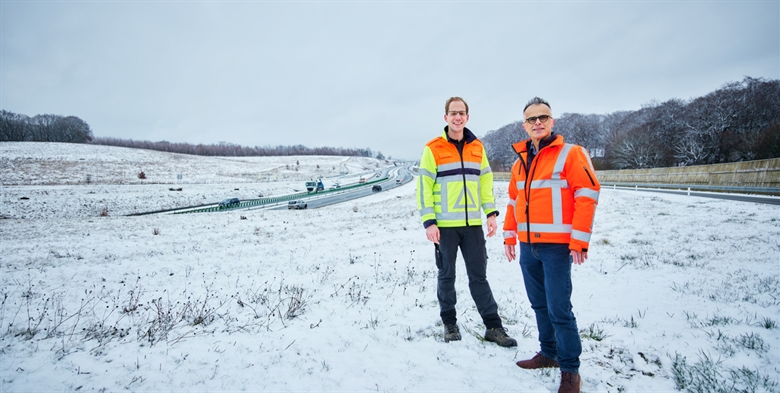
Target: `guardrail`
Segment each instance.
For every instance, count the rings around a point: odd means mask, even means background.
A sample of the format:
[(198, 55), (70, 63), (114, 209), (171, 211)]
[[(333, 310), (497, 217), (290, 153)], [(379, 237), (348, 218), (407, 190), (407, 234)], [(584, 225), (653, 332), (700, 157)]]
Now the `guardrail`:
[(716, 186), (688, 184), (663, 184), (641, 183), (627, 183), (601, 182), (602, 189), (606, 187), (618, 187), (663, 189), (697, 191), (719, 192), (726, 193), (757, 194), (773, 196), (780, 195), (780, 188), (762, 187), (742, 187), (720, 186)]

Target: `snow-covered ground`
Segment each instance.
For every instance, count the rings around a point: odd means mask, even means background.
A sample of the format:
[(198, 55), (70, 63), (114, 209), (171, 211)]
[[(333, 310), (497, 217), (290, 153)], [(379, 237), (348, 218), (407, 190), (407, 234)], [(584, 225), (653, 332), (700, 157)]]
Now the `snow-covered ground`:
[[(435, 292), (436, 276), (432, 246), (425, 238), (414, 201), (414, 183), (343, 204), (302, 211), (245, 210), (185, 215), (123, 216), (130, 213), (219, 201), (226, 197), (247, 198), (296, 192), (307, 179), (339, 175), (342, 164), (353, 174), (386, 164), (375, 160), (334, 157), (210, 158), (99, 146), (0, 142), (1, 209), (0, 214), (0, 391), (331, 391), (556, 392), (558, 372), (521, 370), (513, 363), (538, 351), (534, 316), (526, 297), (518, 264), (505, 261), (500, 236), (488, 239), (488, 276), (507, 330), (520, 342), (516, 349), (501, 348), (481, 340), (484, 329), (469, 294), (463, 265), (458, 270), (459, 320), (464, 337), (460, 342), (444, 343)], [(651, 193), (605, 189), (600, 196), (589, 261), (573, 268), (574, 308), (583, 338), (582, 369), (583, 391), (637, 392), (654, 391), (780, 391), (780, 206)], [(497, 201), (502, 212), (507, 201), (505, 182), (495, 182)]]

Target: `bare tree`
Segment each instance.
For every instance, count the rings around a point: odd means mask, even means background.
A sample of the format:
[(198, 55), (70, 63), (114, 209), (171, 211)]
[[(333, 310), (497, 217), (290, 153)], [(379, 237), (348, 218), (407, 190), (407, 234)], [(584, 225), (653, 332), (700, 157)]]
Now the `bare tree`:
[(509, 171), (517, 158), (516, 152), (512, 149), (512, 144), (518, 142), (527, 138), (527, 135), (522, 126), (522, 121), (518, 121), (505, 126), (497, 130), (489, 131), (485, 136), (480, 139), (485, 147), (491, 167), (493, 171)]
[(29, 117), (24, 115), (18, 114), (3, 110), (0, 110), (0, 141), (23, 141), (30, 140), (30, 136)]

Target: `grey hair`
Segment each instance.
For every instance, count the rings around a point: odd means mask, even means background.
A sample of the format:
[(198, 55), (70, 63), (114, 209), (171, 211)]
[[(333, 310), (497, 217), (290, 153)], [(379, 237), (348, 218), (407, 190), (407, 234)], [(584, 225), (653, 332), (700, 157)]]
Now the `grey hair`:
[(529, 106), (536, 105), (545, 105), (550, 109), (552, 108), (551, 107), (549, 103), (545, 100), (539, 97), (535, 97), (529, 101), (528, 102), (525, 106), (523, 110), (523, 113)]

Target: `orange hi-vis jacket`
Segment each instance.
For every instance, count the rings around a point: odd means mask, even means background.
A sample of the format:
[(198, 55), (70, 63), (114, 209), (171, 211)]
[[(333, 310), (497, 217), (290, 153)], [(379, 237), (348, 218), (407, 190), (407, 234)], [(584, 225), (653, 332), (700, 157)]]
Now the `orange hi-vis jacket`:
[(547, 243), (568, 244), (570, 250), (581, 252), (588, 249), (594, 217), (600, 191), (600, 185), (596, 177), (588, 152), (581, 146), (564, 143), (562, 136), (557, 135), (551, 143), (539, 150), (528, 169), (528, 140), (512, 145), (519, 157), (513, 165), (509, 187), (509, 197), (504, 224), (504, 244), (515, 245), (517, 240), (528, 243)]

